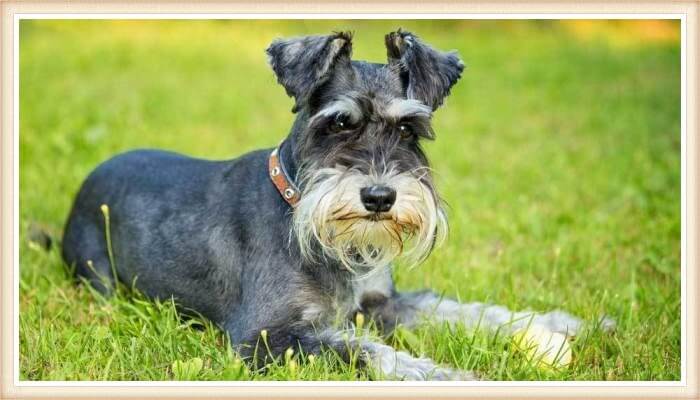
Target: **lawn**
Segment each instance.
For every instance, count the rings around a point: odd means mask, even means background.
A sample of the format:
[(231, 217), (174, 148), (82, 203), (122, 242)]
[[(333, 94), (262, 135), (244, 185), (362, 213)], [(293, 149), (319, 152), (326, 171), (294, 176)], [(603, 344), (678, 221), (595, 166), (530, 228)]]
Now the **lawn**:
[(78, 185), (97, 164), (120, 152), (136, 148), (162, 148), (210, 159), (232, 158), (257, 148), (274, 146), (289, 131), (292, 103), (267, 66), (263, 50), (274, 37), (354, 29), (354, 58), (384, 62), (383, 34), (403, 25), (440, 49), (458, 49), (468, 68), (434, 121), (437, 139), (424, 145), (435, 169), (438, 188), (449, 205), (450, 237), (421, 267), (395, 267), (398, 289), (430, 288), (463, 301), (493, 302), (514, 309), (550, 310), (560, 308), (590, 320), (607, 313), (619, 323), (614, 335), (589, 329), (572, 343), (574, 359), (569, 368), (551, 371), (536, 368), (503, 336), (428, 323), (412, 332), (401, 329), (390, 341), (398, 347), (458, 368), (471, 369), (492, 380), (680, 380), (680, 31), (678, 22), (548, 21), (22, 21), (20, 28), (20, 372), (22, 380), (267, 380), (352, 380), (372, 378), (352, 365), (344, 366), (330, 352), (312, 360), (297, 355), (259, 371), (250, 370), (229, 348), (226, 337), (207, 321), (179, 319), (172, 302), (153, 303), (136, 294), (102, 299), (72, 281), (56, 244), (48, 253), (29, 242), (29, 226), (41, 225), (58, 240)]

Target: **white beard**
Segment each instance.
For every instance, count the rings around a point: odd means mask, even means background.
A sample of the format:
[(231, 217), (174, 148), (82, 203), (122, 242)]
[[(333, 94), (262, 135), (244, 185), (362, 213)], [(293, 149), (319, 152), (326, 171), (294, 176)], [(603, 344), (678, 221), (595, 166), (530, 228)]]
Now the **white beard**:
[[(428, 256), (435, 244), (443, 240), (447, 232), (446, 218), (437, 198), (419, 178), (410, 173), (397, 173), (392, 169), (380, 175), (375, 173), (363, 174), (355, 170), (335, 167), (319, 169), (302, 178), (305, 188), (293, 214), (293, 229), (299, 242), (302, 256), (311, 261), (317, 261), (316, 243), (320, 244), (323, 255), (339, 261), (351, 271), (358, 269), (365, 270), (385, 267), (398, 258), (412, 266), (420, 263)], [(390, 211), (381, 214), (381, 219), (365, 218), (372, 213), (365, 210), (360, 197), (361, 188), (378, 184), (387, 186), (396, 190), (396, 201)]]

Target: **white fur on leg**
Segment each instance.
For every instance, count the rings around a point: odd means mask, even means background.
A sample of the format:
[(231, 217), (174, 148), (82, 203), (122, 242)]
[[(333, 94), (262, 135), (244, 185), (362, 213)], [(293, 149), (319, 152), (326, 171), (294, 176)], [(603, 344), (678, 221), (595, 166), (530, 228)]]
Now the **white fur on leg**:
[(476, 376), (472, 373), (438, 366), (431, 360), (427, 358), (417, 358), (405, 352), (396, 350), (389, 346), (371, 341), (362, 340), (362, 348), (371, 367), (384, 378), (391, 379), (399, 379), (419, 381), (434, 380), (477, 380)]
[[(557, 310), (543, 314), (529, 311), (515, 312), (502, 306), (479, 303), (461, 303), (448, 299), (442, 299), (431, 293), (427, 293), (418, 298), (413, 306), (418, 309), (420, 315), (438, 321), (445, 321), (453, 323), (461, 323), (468, 327), (479, 328), (485, 328), (491, 330), (501, 329), (508, 333), (512, 333), (518, 329), (533, 325), (542, 326), (553, 332), (574, 336), (583, 328), (584, 322), (580, 319), (565, 312)], [(606, 331), (614, 329), (615, 325), (614, 321), (608, 318), (603, 318), (600, 322), (601, 328)], [(413, 319), (412, 323), (418, 322)]]
[(435, 380), (478, 380), (473, 373), (440, 366), (430, 359), (415, 357), (404, 351), (398, 351), (387, 345), (363, 336), (356, 336), (353, 331), (340, 331), (326, 330), (319, 335), (324, 343), (340, 342), (344, 345), (359, 350), (364, 362), (383, 379), (398, 379), (418, 381)]

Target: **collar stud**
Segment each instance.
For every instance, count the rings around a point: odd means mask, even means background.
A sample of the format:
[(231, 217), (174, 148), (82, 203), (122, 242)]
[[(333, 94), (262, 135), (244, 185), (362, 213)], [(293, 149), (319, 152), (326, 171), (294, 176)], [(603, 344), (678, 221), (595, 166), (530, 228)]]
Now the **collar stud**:
[(280, 157), (280, 152), (281, 144), (271, 152), (268, 162), (268, 171), (272, 182), (282, 197), (290, 206), (294, 207), (299, 202), (300, 198), (299, 191), (287, 174)]

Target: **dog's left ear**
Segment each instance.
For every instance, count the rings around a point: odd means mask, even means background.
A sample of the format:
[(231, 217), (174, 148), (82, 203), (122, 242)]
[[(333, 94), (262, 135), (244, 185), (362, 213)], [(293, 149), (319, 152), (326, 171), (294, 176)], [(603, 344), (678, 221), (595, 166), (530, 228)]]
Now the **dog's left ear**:
[(459, 79), (464, 68), (464, 64), (455, 52), (441, 52), (422, 42), (414, 34), (400, 30), (387, 34), (385, 40), (389, 65), (394, 66), (398, 69), (402, 79), (407, 98), (419, 100), (436, 110), (443, 102), (444, 98), (448, 96), (451, 88)]
[(280, 84), (285, 88), (288, 95), (294, 97), (296, 103), (292, 111), (296, 112), (305, 102), (314, 90), (329, 79), (336, 68), (343, 66), (350, 67), (352, 33), (348, 32), (339, 32), (325, 36), (310, 36), (287, 39), (278, 39), (272, 42), (266, 51), (269, 58), (269, 62), (277, 77)]

